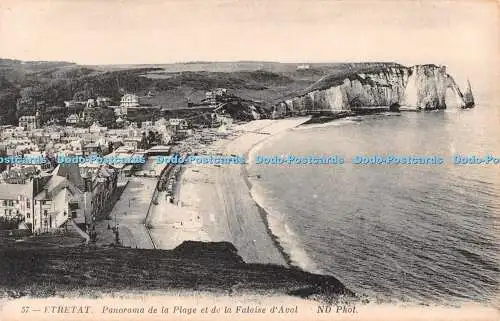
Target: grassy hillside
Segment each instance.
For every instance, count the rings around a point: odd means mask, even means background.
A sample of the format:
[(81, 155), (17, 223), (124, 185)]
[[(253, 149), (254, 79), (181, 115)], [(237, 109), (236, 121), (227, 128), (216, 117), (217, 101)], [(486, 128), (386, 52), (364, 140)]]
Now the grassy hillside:
[[(135, 93), (143, 97), (143, 102), (148, 105), (169, 109), (186, 108), (189, 102), (198, 103), (203, 99), (206, 91), (219, 87), (228, 88), (237, 96), (246, 101), (268, 108), (280, 100), (302, 94), (311, 88), (318, 88), (333, 83), (339, 79), (363, 70), (382, 68), (398, 64), (384, 63), (351, 63), (309, 64), (309, 69), (297, 69), (298, 64), (284, 64), (272, 62), (202, 62), (161, 65), (82, 66), (64, 62), (24, 62), (0, 59), (0, 124), (17, 124), (17, 117), (24, 115), (33, 115), (38, 108), (46, 118), (66, 114), (65, 112), (45, 114), (46, 109), (55, 106), (63, 106), (63, 101), (73, 99), (84, 100), (98, 96), (111, 97), (117, 105), (124, 92)], [(150, 92), (155, 94), (151, 97), (145, 97)], [(245, 104), (241, 104), (241, 108), (245, 108)]]
[(308, 91), (321, 90), (342, 84), (345, 79), (350, 79), (352, 80), (357, 79), (362, 81), (362, 79), (356, 75), (362, 73), (371, 74), (369, 73), (376, 74), (382, 72), (392, 67), (399, 68), (406, 68), (400, 64), (392, 63), (381, 63), (379, 64), (373, 64), (369, 65), (361, 64), (348, 69), (338, 71), (328, 75), (315, 83), (315, 84), (305, 90)]
[(341, 294), (353, 296), (352, 292), (346, 288), (334, 277), (307, 273), (295, 268), (285, 268), (280, 266), (257, 264), (245, 264), (232, 244), (223, 242), (215, 243), (185, 242), (172, 251), (116, 248), (96, 248), (81, 246), (66, 247), (62, 244), (13, 244), (0, 246), (0, 296), (51, 296), (72, 293), (101, 294), (119, 291), (150, 290), (158, 290), (167, 292), (180, 290), (203, 291), (225, 294), (236, 294), (250, 291), (254, 293), (283, 294), (333, 301)]
[(406, 68), (398, 63), (382, 62), (380, 63), (362, 63), (340, 64), (326, 66), (327, 71), (323, 77), (312, 83), (308, 84), (297, 90), (288, 94), (282, 96), (272, 102), (274, 104), (289, 98), (292, 98), (296, 96), (301, 96), (316, 90), (321, 90), (342, 84), (345, 79), (349, 79), (353, 80), (356, 79), (363, 82), (365, 81), (358, 76), (359, 73), (378, 73), (392, 67), (399, 68)]

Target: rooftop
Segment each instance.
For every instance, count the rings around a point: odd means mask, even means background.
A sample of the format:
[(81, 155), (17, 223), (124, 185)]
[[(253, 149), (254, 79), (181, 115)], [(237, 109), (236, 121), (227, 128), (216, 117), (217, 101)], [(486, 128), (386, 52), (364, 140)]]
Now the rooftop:
[(157, 145), (152, 147), (148, 150), (147, 151), (147, 152), (156, 151), (168, 151), (172, 148), (170, 146), (164, 145)]
[(29, 192), (29, 188), (31, 184), (0, 184), (0, 199), (5, 200), (9, 199), (10, 200), (17, 200), (20, 195), (25, 195)]
[(81, 190), (83, 191), (84, 187), (84, 183), (80, 171), (78, 164), (60, 164), (55, 168), (53, 173), (59, 176), (67, 178), (67, 179), (75, 185)]

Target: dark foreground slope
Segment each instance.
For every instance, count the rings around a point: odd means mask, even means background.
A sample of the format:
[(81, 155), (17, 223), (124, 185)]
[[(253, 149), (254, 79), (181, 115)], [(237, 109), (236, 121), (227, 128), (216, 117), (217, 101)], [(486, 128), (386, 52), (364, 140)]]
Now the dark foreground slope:
[(308, 273), (294, 268), (285, 268), (280, 266), (244, 263), (232, 244), (224, 242), (215, 243), (185, 242), (171, 251), (116, 248), (95, 248), (83, 246), (69, 247), (26, 244), (4, 245), (0, 250), (0, 287), (2, 296), (18, 297), (27, 295), (32, 296), (45, 296), (64, 295), (74, 293), (98, 295), (112, 292), (154, 290), (169, 292), (182, 290), (191, 291), (206, 291), (218, 294), (256, 293), (260, 294), (291, 295), (329, 301), (334, 301), (340, 295), (353, 296), (353, 293), (333, 277)]

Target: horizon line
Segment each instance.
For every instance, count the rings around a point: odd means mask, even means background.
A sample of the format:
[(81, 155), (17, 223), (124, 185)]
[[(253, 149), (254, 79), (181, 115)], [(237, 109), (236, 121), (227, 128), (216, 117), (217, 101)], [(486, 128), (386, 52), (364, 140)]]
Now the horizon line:
[(57, 59), (51, 60), (42, 59), (38, 60), (32, 60), (30, 59), (26, 60), (18, 58), (4, 57), (0, 57), (0, 60), (7, 60), (31, 63), (36, 62), (44, 63), (42, 62), (65, 63), (86, 66), (109, 66), (132, 65), (162, 65), (185, 64), (221, 63), (268, 63), (291, 64), (321, 64), (344, 63), (388, 63), (404, 65), (403, 64), (395, 61), (369, 60), (362, 60), (326, 61), (288, 61), (266, 60), (247, 60), (243, 59), (239, 60), (190, 60), (184, 61), (162, 62), (138, 62), (116, 63), (84, 63), (68, 60), (61, 60)]

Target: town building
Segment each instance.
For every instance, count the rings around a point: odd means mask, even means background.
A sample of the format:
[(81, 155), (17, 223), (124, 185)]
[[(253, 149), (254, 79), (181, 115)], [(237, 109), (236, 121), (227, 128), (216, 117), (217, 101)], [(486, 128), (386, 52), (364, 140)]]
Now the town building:
[(89, 170), (83, 169), (84, 175), (80, 172), (79, 164), (60, 164), (50, 173), (41, 173), (23, 184), (10, 184), (6, 183), (0, 184), (0, 217), (21, 219), (33, 233), (44, 233), (53, 231), (65, 225), (70, 219), (85, 229), (89, 228), (95, 220), (95, 216), (102, 212), (107, 207), (117, 185), (117, 170), (107, 166), (98, 166)]
[(96, 102), (97, 106), (100, 107), (106, 107), (110, 106), (112, 102), (111, 98), (107, 97), (97, 97)]
[(36, 177), (32, 180), (33, 188), (33, 220), (26, 218), (26, 222), (31, 226), (33, 233), (43, 233), (50, 232), (63, 226), (72, 218), (77, 223), (81, 223), (85, 222), (84, 212), (80, 208), (83, 194), (81, 190), (66, 177), (58, 175), (58, 168), (56, 168), (52, 174)]
[(0, 217), (3, 217), (9, 219), (17, 217), (22, 214), (20, 214), (19, 196), (25, 193), (26, 189), (26, 186), (22, 184), (0, 184)]
[(124, 125), (125, 127), (125, 120), (121, 117), (120, 116), (115, 120), (117, 127), (122, 128), (123, 128)]
[(79, 101), (71, 100), (69, 101), (64, 101), (64, 103), (65, 107), (70, 108), (83, 108), (88, 103), (85, 101)]
[(83, 156), (98, 155), (102, 154), (101, 153), (101, 149), (99, 145), (96, 143), (92, 142), (83, 146)]
[(145, 121), (141, 122), (141, 128), (143, 129), (147, 129), (153, 127), (153, 122), (151, 121)]
[(106, 131), (107, 131), (108, 128), (104, 126), (100, 126), (102, 125), (98, 122), (94, 122), (89, 128), (89, 132), (92, 133), (102, 133)]
[(80, 117), (76, 114), (72, 114), (66, 118), (66, 123), (70, 124), (74, 124), (72, 125), (79, 123), (80, 119)]
[(135, 108), (140, 107), (140, 103), (139, 98), (137, 95), (133, 94), (126, 94), (121, 98), (120, 105), (116, 110), (115, 108), (115, 114), (117, 114), (117, 116), (126, 116), (129, 108)]
[(186, 119), (175, 118), (171, 118), (170, 120), (169, 118), (169, 125), (171, 128), (182, 129), (187, 129), (188, 127), (188, 123)]
[(27, 184), (32, 178), (41, 172), (34, 166), (29, 167), (15, 168), (10, 168), (0, 173), (0, 184)]
[(9, 220), (15, 220), (24, 223), (29, 223), (25, 226), (31, 229), (30, 223), (33, 217), (32, 200), (32, 187), (31, 182), (27, 184), (0, 184), (0, 217)]
[(211, 105), (216, 105), (221, 99), (222, 98), (227, 97), (229, 93), (227, 89), (225, 88), (216, 88), (216, 89), (206, 92), (204, 102), (205, 102)]
[(88, 108), (92, 108), (96, 107), (97, 104), (95, 99), (89, 99), (86, 101), (86, 105), (84, 105)]
[(144, 138), (137, 136), (133, 136), (135, 137), (129, 137), (123, 140), (124, 147), (125, 146), (126, 146), (134, 150), (140, 149), (139, 148), (140, 146), (143, 139)]
[(21, 127), (27, 130), (37, 129), (40, 128), (40, 117), (38, 112), (33, 116), (21, 116), (19, 119), (19, 127)]

